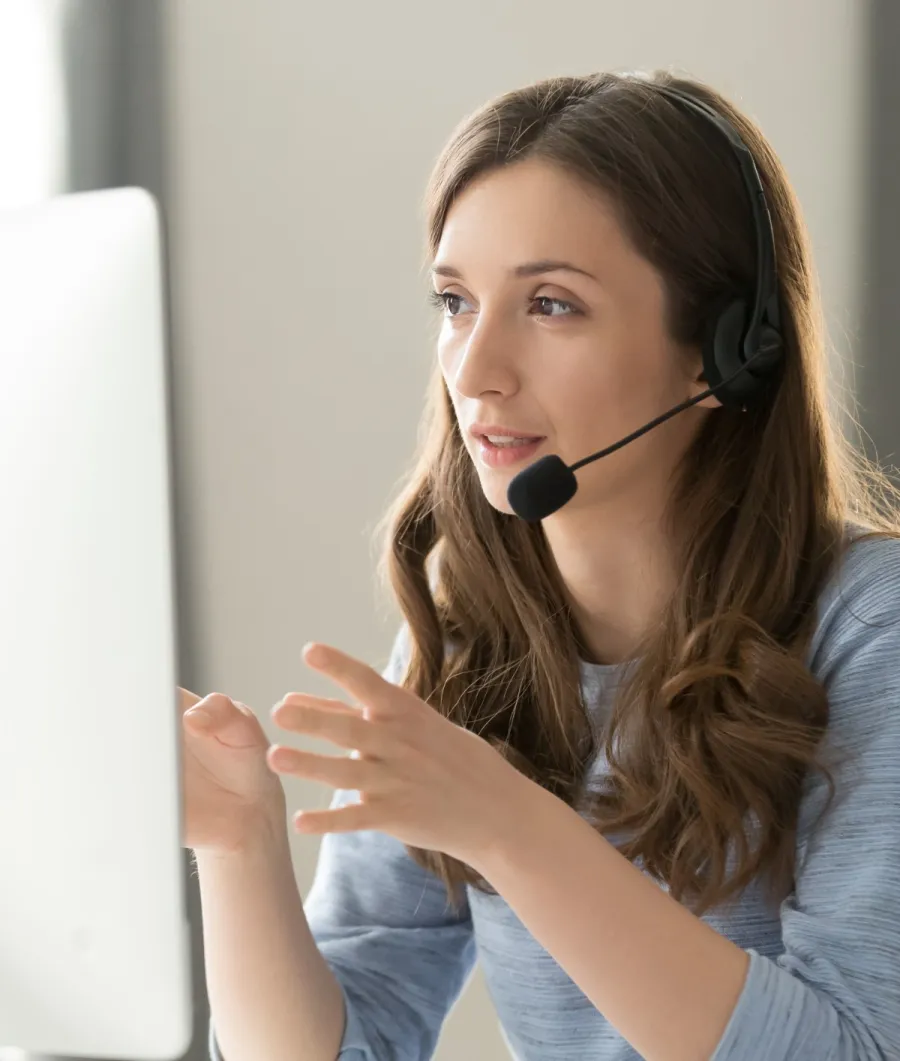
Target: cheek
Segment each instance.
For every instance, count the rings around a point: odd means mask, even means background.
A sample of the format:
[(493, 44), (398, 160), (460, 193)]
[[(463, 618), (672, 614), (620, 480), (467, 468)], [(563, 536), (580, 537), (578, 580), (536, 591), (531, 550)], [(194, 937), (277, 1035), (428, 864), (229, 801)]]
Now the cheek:
[(577, 459), (613, 443), (630, 434), (680, 400), (675, 394), (664, 368), (644, 351), (621, 349), (617, 352), (594, 357), (582, 366), (582, 371), (571, 377), (564, 396), (555, 398), (552, 421), (557, 427), (570, 459)]
[(589, 363), (583, 365), (581, 371), (572, 374), (562, 392), (557, 381), (552, 422), (557, 425), (561, 435), (572, 438), (595, 440), (607, 438), (610, 434), (623, 433), (618, 428), (629, 421), (639, 387), (635, 374), (620, 364), (613, 364), (613, 358), (594, 357)]
[[(441, 364), (441, 373), (448, 394), (452, 411), (451, 415), (457, 424), (465, 423), (465, 411), (462, 406), (463, 399), (460, 397), (453, 384), (453, 376), (449, 375)], [(463, 440), (463, 444), (467, 450), (471, 453), (473, 452), (473, 443), (470, 437), (464, 435)]]
[[(465, 413), (466, 398), (460, 394), (456, 387), (459, 358), (459, 351), (458, 346), (450, 342), (438, 343), (437, 354), (438, 366), (452, 406), (454, 416), (458, 422), (464, 422), (466, 418)], [(470, 441), (467, 437), (464, 441), (467, 448), (471, 449)]]
[(460, 412), (461, 414), (460, 404), (462, 400), (454, 385), (454, 379), (452, 375), (447, 373), (442, 366), (441, 371), (442, 376), (456, 420), (460, 420)]
[(438, 362), (445, 379), (454, 375), (456, 363), (460, 354), (459, 344), (451, 329), (444, 325), (438, 333), (435, 346)]
[(443, 380), (451, 399), (454, 408), (458, 413), (458, 406), (459, 396), (456, 390), (455, 383), (456, 373), (452, 354), (448, 345), (439, 343), (437, 350), (437, 361)]

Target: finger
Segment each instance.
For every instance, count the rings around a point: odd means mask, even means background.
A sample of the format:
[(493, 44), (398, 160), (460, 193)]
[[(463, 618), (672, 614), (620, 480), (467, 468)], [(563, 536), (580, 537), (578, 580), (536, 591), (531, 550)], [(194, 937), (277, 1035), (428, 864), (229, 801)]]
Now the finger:
[(356, 803), (337, 808), (319, 811), (300, 811), (293, 816), (293, 825), (296, 831), (308, 834), (340, 833), (381, 828), (377, 819), (377, 811), (369, 804)]
[(267, 761), (273, 771), (324, 783), (338, 789), (345, 789), (353, 791), (371, 789), (383, 774), (384, 768), (370, 761), (340, 756), (323, 756), (278, 745), (272, 745), (267, 752)]
[(361, 703), (382, 713), (391, 712), (404, 697), (404, 690), (386, 680), (374, 669), (333, 647), (319, 643), (312, 642), (303, 647), (304, 661), (313, 669), (326, 675)]
[(334, 713), (347, 713), (357, 717), (361, 717), (361, 709), (357, 706), (349, 705), (339, 699), (313, 696), (304, 693), (294, 692), (285, 695), (271, 710), (271, 716), (278, 725), (286, 725), (281, 719), (290, 719), (292, 706), (299, 703), (312, 703)]
[(325, 739), (343, 748), (356, 750), (374, 756), (385, 754), (389, 742), (373, 723), (365, 719), (360, 710), (343, 705), (336, 710), (333, 701), (300, 694), (293, 694), (273, 714), (273, 719), (279, 727), (291, 732)]
[(265, 737), (258, 721), (250, 708), (220, 693), (211, 693), (198, 702), (185, 713), (184, 718), (190, 729), (198, 735), (215, 737), (222, 743), (235, 749), (255, 747), (265, 743)]

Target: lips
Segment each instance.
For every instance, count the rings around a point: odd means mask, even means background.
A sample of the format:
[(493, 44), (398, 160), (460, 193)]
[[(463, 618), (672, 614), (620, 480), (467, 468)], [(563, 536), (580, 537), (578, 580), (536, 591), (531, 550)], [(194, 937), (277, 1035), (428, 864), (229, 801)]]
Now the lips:
[(478, 440), (490, 437), (496, 441), (501, 440), (526, 440), (533, 442), (543, 440), (544, 436), (532, 431), (507, 425), (480, 423), (474, 423), (470, 429), (470, 434)]
[(480, 437), (497, 446), (520, 445), (540, 441), (539, 436), (514, 436), (487, 434)]
[(478, 457), (484, 465), (491, 468), (506, 468), (527, 460), (535, 455), (543, 444), (544, 439), (539, 437), (531, 441), (521, 442), (514, 444), (497, 445), (491, 442), (487, 435), (478, 437)]

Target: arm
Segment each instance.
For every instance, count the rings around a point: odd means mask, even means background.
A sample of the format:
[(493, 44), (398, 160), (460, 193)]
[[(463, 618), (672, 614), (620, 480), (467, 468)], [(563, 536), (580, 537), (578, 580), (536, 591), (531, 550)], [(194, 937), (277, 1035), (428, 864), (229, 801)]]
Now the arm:
[(283, 810), (260, 824), (252, 846), (238, 853), (221, 856), (197, 852), (208, 995), (217, 1026), (209, 1032), (210, 1057), (218, 1061), (224, 1056), (228, 1061), (298, 1061), (335, 1061), (345, 1020), (340, 989), (322, 957), (308, 927), (293, 870)]
[[(321, 952), (341, 986), (347, 1008), (347, 1024), (342, 1042), (341, 1061), (424, 1061), (432, 1056), (446, 1015), (459, 996), (473, 968), (476, 954), (471, 918), (466, 899), (458, 913), (449, 908), (443, 883), (411, 860), (401, 842), (373, 830), (324, 835), (315, 879), (305, 902), (308, 920)], [(356, 793), (338, 790), (331, 804), (334, 808), (355, 801)]]
[[(448, 905), (444, 884), (412, 861), (401, 842), (382, 832), (362, 830), (323, 835), (315, 878), (304, 903), (309, 923), (322, 953), (342, 988), (347, 1015), (339, 1061), (425, 1061), (433, 1055), (444, 1019), (461, 992), (473, 968), (477, 954), (467, 899), (456, 913)], [(408, 630), (404, 625), (396, 639), (383, 677), (395, 683), (400, 682), (408, 652)], [(333, 809), (356, 801), (359, 793), (338, 789), (330, 804)]]
[[(322, 839), (314, 882), (304, 903), (298, 895), (289, 853), (283, 811), (279, 825), (271, 827), (258, 849), (231, 863), (199, 862), (212, 1010), (209, 1035), (211, 1061), (279, 1061), (335, 1061), (423, 1061), (433, 1053), (444, 1018), (459, 995), (475, 963), (475, 948), (467, 902), (455, 913), (448, 907), (443, 883), (410, 860), (403, 843), (375, 830), (329, 835)], [(402, 636), (398, 638), (384, 677), (397, 681), (406, 647)], [(356, 792), (337, 790), (330, 806), (356, 802)]]
[(831, 713), (827, 743), (843, 758), (833, 771), (837, 792), (829, 811), (819, 820), (828, 790), (819, 776), (807, 779), (799, 824), (798, 863), (795, 890), (781, 906), (783, 952), (773, 962), (751, 951), (747, 982), (712, 1061), (748, 1061), (762, 1055), (773, 1061), (892, 1061), (900, 1056), (900, 541), (864, 543), (852, 558), (826, 619), (825, 637), (813, 660), (813, 668), (826, 685)]
[(671, 899), (565, 805), (539, 790), (533, 800), (534, 816), (527, 836), (486, 855), (479, 867), (541, 943), (622, 1035), (650, 1061), (885, 1061), (900, 1057), (900, 543), (892, 542), (855, 557), (825, 619), (825, 634), (813, 666), (827, 688), (831, 712), (829, 741), (844, 757), (832, 770), (838, 794), (828, 813), (818, 820), (828, 788), (818, 772), (807, 778), (800, 814), (796, 889), (780, 906), (784, 952), (773, 960), (742, 950)]
[[(617, 1031), (647, 1061), (708, 1061), (724, 1030), (741, 991), (748, 964), (748, 954), (681, 905), (595, 831), (576, 811), (537, 785), (531, 791), (526, 831), (515, 835), (515, 829), (476, 866), (492, 884), (531, 933)], [(752, 1054), (753, 1060), (775, 1061), (775, 1054)]]

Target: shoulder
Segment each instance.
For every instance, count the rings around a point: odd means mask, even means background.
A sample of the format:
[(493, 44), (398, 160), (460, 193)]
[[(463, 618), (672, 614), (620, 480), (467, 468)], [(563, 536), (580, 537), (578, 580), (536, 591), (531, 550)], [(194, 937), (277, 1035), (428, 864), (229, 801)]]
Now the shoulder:
[[(414, 637), (408, 622), (404, 621), (400, 626), (395, 635), (388, 659), (381, 672), (385, 680), (397, 685), (402, 685), (406, 678), (408, 666), (410, 662), (414, 645)], [(444, 660), (450, 660), (454, 653), (454, 647), (450, 639), (444, 639)]]
[(384, 679), (396, 685), (401, 685), (405, 677), (411, 654), (412, 645), (410, 628), (407, 623), (403, 622), (395, 634), (387, 662), (381, 671)]
[(867, 537), (864, 532), (853, 530), (848, 536), (848, 542), (836, 567), (819, 597), (817, 626), (811, 647), (813, 658), (818, 658), (821, 664), (835, 653), (855, 643), (867, 642), (876, 632), (897, 627), (896, 636), (900, 637), (900, 538)]
[(809, 668), (827, 690), (831, 712), (830, 725), (851, 731), (884, 726), (897, 727), (900, 722), (900, 539), (868, 537), (855, 531), (818, 601), (818, 620), (808, 655)]

